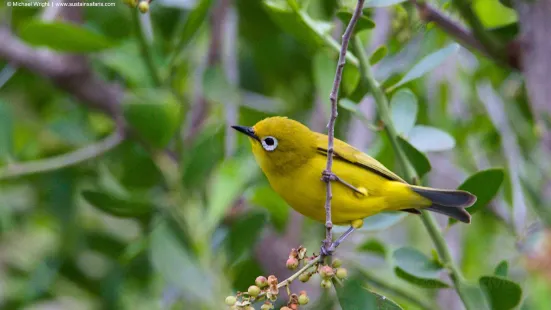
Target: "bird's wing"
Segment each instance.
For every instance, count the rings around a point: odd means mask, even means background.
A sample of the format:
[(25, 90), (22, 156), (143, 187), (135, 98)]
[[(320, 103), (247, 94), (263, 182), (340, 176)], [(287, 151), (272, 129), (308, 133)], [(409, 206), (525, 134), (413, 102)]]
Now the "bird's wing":
[[(334, 154), (335, 158), (343, 160), (373, 172), (389, 180), (407, 183), (397, 175), (388, 169), (375, 159), (344, 142), (335, 138), (334, 143)], [(327, 156), (328, 137), (325, 135), (320, 133), (316, 133), (317, 137), (317, 151)]]

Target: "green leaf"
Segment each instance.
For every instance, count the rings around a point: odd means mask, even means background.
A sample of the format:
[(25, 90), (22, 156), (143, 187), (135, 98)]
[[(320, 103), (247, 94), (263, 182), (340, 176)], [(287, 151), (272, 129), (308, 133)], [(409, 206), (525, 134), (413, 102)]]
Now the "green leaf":
[[(358, 33), (364, 30), (371, 29), (375, 27), (375, 25), (374, 21), (363, 15), (358, 19), (358, 20), (356, 25), (354, 29), (354, 33)], [(352, 13), (347, 10), (341, 9), (336, 14), (337, 17), (342, 21), (344, 25), (348, 25), (352, 17)]]
[(97, 52), (112, 47), (113, 43), (108, 38), (84, 28), (71, 23), (31, 21), (21, 27), (19, 35), (23, 40), (32, 45), (46, 47), (59, 51), (79, 53), (92, 52)]
[(320, 99), (323, 103), (323, 107), (328, 113), (331, 105), (328, 93), (332, 88), (335, 73), (335, 69), (337, 64), (336, 60), (329, 55), (326, 50), (320, 50), (320, 52), (316, 53), (313, 58), (313, 67), (314, 79), (317, 93), (319, 94)]
[(183, 184), (186, 189), (198, 188), (202, 188), (205, 182), (209, 179), (211, 171), (217, 166), (224, 157), (224, 144), (225, 128), (221, 125), (216, 124), (205, 127), (195, 138), (193, 144), (185, 154), (182, 164), (182, 180)]
[(485, 28), (495, 28), (512, 24), (518, 21), (517, 15), (515, 10), (507, 7), (501, 4), (499, 0), (475, 0), (472, 4), (473, 9), (475, 13), (479, 18)]
[(149, 73), (143, 61), (137, 61), (140, 57), (138, 44), (134, 41), (129, 40), (115, 48), (102, 52), (99, 56), (103, 64), (107, 67), (123, 77), (128, 84), (137, 86), (146, 85), (150, 80)]
[(13, 139), (14, 129), (13, 116), (11, 107), (4, 102), (0, 100), (0, 164), (5, 163), (13, 154)]
[(201, 0), (196, 2), (196, 6), (190, 11), (180, 31), (179, 30), (178, 41), (175, 48), (176, 51), (180, 51), (184, 49), (191, 41), (200, 28), (203, 23), (207, 20), (207, 16), (211, 5), (213, 1), (211, 0)]
[(367, 217), (369, 218), (364, 219), (364, 227), (362, 227), (361, 231), (378, 231), (386, 229), (396, 224), (403, 219), (407, 215), (403, 212), (388, 212), (386, 213), (380, 213), (373, 216)]
[(317, 48), (324, 45), (324, 43), (320, 36), (330, 33), (333, 26), (333, 24), (327, 22), (315, 20), (308, 16), (305, 12), (299, 11), (295, 11), (287, 5), (286, 1), (268, 0), (264, 0), (263, 3), (267, 9), (266, 10), (274, 22), (286, 32), (290, 33), (292, 35), (300, 42), (312, 48)]
[(485, 293), (490, 303), (492, 310), (507, 310), (515, 308), (520, 302), (522, 294), (521, 287), (516, 283), (505, 278), (497, 276), (484, 276), (479, 279), (480, 286)]
[(411, 162), (416, 171), (419, 178), (421, 178), (432, 169), (430, 162), (424, 153), (420, 151), (412, 145), (406, 140), (401, 137), (398, 137), (398, 140), (405, 154)]
[(494, 275), (501, 277), (506, 278), (508, 273), (508, 262), (505, 260), (503, 260), (497, 265), (494, 271)]
[(401, 3), (405, 2), (407, 0), (369, 0), (364, 4), (364, 8), (368, 8), (385, 7), (392, 6)]
[(343, 74), (341, 84), (342, 93), (341, 97), (347, 96), (350, 97), (358, 87), (360, 80), (360, 73), (357, 67), (347, 61), (343, 70)]
[(383, 243), (376, 239), (371, 238), (366, 241), (357, 247), (357, 250), (363, 252), (368, 252), (378, 256), (385, 257), (387, 252), (385, 245)]
[(351, 112), (357, 117), (365, 121), (367, 121), (367, 119), (365, 115), (359, 110), (358, 104), (349, 99), (343, 98), (338, 101), (339, 106)]
[(88, 203), (101, 210), (116, 217), (127, 218), (132, 218), (147, 217), (153, 212), (154, 208), (152, 204), (147, 202), (142, 199), (131, 199), (120, 197), (114, 194), (90, 190), (86, 190), (82, 192), (82, 196)]
[(248, 196), (248, 200), (250, 204), (262, 207), (268, 210), (269, 214), (270, 214), (271, 222), (280, 233), (283, 233), (285, 230), (289, 216), (289, 211), (290, 209), (286, 202), (267, 184), (256, 187), (252, 190)]
[[(334, 284), (340, 306), (344, 310), (400, 310), (402, 308), (392, 301), (384, 296), (378, 294), (366, 289), (361, 276), (355, 275), (344, 281), (344, 285), (342, 286), (335, 282)], [(353, 273), (357, 275), (357, 272)]]
[[(458, 187), (458, 189), (467, 191), (478, 197), (476, 203), (472, 206), (466, 209), (471, 215), (472, 215), (488, 204), (496, 195), (504, 179), (504, 170), (497, 168), (480, 171), (472, 175)], [(450, 219), (449, 226), (457, 221)]]
[(343, 310), (372, 309), (377, 309), (377, 299), (375, 295), (365, 292), (364, 284), (358, 276), (353, 276), (345, 281), (343, 286), (341, 286), (336, 283), (334, 284), (337, 295), (338, 300), (340, 305)]
[(399, 267), (395, 267), (394, 270), (395, 274), (400, 278), (410, 283), (422, 288), (435, 289), (446, 288), (451, 287), (445, 283), (440, 280), (434, 279), (425, 279), (414, 276)]
[(394, 89), (409, 82), (418, 78), (431, 71), (442, 64), (447, 58), (458, 51), (460, 47), (458, 43), (452, 43), (446, 47), (439, 50), (431, 54), (426, 56), (419, 62), (409, 71), (407, 72), (399, 82), (391, 87), (392, 88), (386, 91), (390, 92), (393, 88)]
[(477, 285), (475, 285), (461, 281), (458, 285), (463, 293), (462, 296), (462, 300), (464, 301), (466, 309), (487, 310), (491, 310), (487, 299), (484, 295), (484, 293), (481, 288)]
[(411, 131), (415, 124), (417, 117), (418, 108), (418, 104), (416, 96), (409, 89), (405, 88), (397, 91), (392, 97), (390, 104), (391, 112), (391, 116), (392, 122), (396, 130), (398, 135), (407, 135)]
[(214, 292), (213, 286), (216, 278), (206, 270), (202, 268), (199, 263), (187, 249), (182, 246), (182, 242), (178, 240), (170, 226), (163, 220), (153, 226), (153, 230), (150, 236), (150, 243), (149, 254), (151, 263), (154, 269), (170, 284), (175, 286), (181, 294), (185, 294), (187, 302), (198, 302), (198, 300), (208, 301)]
[(164, 148), (173, 138), (179, 126), (182, 114), (181, 111), (181, 106), (171, 92), (160, 89), (145, 89), (135, 93), (128, 93), (123, 102), (124, 114), (127, 121), (138, 133), (140, 137), (144, 139), (153, 146), (157, 148)]
[(421, 151), (426, 152), (433, 152), (449, 150), (455, 148), (455, 139), (449, 134), (437, 128), (428, 126), (421, 125), (417, 125), (409, 132), (408, 137), (408, 141), (414, 146)]
[(381, 45), (375, 49), (369, 58), (369, 61), (370, 65), (374, 65), (384, 58), (387, 55), (388, 51), (387, 47), (385, 45)]
[(257, 176), (258, 170), (251, 167), (257, 167), (252, 156), (227, 159), (223, 162), (214, 174), (212, 178), (213, 180), (209, 187), (208, 206), (205, 220), (202, 224), (206, 229), (206, 231), (214, 230), (226, 213), (227, 209), (233, 205), (235, 201), (242, 193), (247, 185), (253, 178)]
[(426, 288), (445, 288), (450, 286), (439, 279), (439, 275), (443, 270), (442, 266), (431, 260), (422, 253), (415, 249), (410, 247), (404, 247), (396, 250), (393, 254), (394, 261), (396, 266), (394, 270), (397, 276), (415, 285)]

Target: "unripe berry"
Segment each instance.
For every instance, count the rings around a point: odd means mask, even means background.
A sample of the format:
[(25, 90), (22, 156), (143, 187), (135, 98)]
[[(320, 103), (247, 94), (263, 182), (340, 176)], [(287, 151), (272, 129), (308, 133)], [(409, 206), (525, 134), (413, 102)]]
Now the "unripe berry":
[(342, 261), (339, 259), (334, 259), (332, 263), (332, 267), (334, 268), (338, 268), (342, 266)]
[(347, 276), (347, 270), (344, 268), (338, 268), (336, 271), (336, 277), (341, 280), (346, 278)]
[(263, 276), (260, 276), (255, 279), (255, 283), (258, 287), (263, 288), (267, 286), (268, 286), (268, 282), (267, 278)]
[(309, 281), (310, 277), (311, 278), (310, 274), (306, 272), (307, 273), (303, 273), (299, 276), (299, 280), (304, 283), (308, 281)]
[(127, 5), (128, 5), (132, 8), (136, 8), (138, 4), (138, 1), (140, 0), (127, 0)]
[(332, 287), (332, 283), (331, 280), (325, 279), (321, 281), (321, 287), (327, 289), (331, 288)]
[(231, 306), (233, 306), (237, 301), (236, 297), (234, 296), (227, 296), (225, 300), (226, 305)]
[(273, 305), (269, 302), (267, 302), (263, 304), (260, 309), (263, 310), (269, 310), (273, 309)]
[(139, 9), (141, 13), (145, 13), (149, 11), (149, 3), (147, 1), (141, 1), (138, 6), (138, 10)]
[(306, 294), (302, 294), (298, 297), (298, 301), (300, 305), (304, 305), (308, 304), (309, 300), (309, 298)]
[(286, 267), (291, 270), (293, 270), (297, 268), (299, 264), (298, 260), (296, 258), (292, 257), (291, 257), (287, 260), (286, 265)]
[(261, 291), (259, 287), (255, 285), (248, 287), (248, 294), (253, 297), (255, 297), (259, 295)]
[(319, 272), (319, 273), (322, 278), (323, 279), (327, 279), (325, 280), (331, 279), (334, 275), (334, 273), (333, 268), (327, 265), (323, 266), (322, 266)]
[(289, 308), (290, 307), (285, 306), (279, 309), (282, 310), (293, 310)]

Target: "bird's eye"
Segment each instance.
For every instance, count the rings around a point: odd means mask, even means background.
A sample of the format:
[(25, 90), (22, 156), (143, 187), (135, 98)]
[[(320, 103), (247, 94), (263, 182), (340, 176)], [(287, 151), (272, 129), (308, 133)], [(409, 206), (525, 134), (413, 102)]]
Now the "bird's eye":
[(276, 149), (278, 144), (278, 143), (277, 139), (271, 136), (269, 136), (264, 138), (263, 138), (261, 142), (263, 147), (266, 151), (272, 151)]

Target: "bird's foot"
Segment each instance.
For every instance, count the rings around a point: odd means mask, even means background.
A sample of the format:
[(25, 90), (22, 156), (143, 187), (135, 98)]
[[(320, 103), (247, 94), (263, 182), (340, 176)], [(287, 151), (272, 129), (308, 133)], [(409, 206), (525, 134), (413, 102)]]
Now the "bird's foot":
[(320, 255), (323, 257), (332, 256), (332, 255), (336, 249), (335, 244), (333, 241), (328, 247), (325, 243), (323, 244), (322, 245), (320, 249)]
[(338, 176), (330, 171), (326, 170), (323, 170), (322, 175), (322, 180), (325, 182), (336, 181), (342, 184), (356, 192), (362, 195), (366, 196), (366, 193), (365, 188), (363, 191), (359, 189), (347, 182), (338, 177)]
[(323, 170), (322, 175), (322, 180), (325, 182), (336, 181), (340, 179), (335, 175), (335, 174), (328, 170)]

